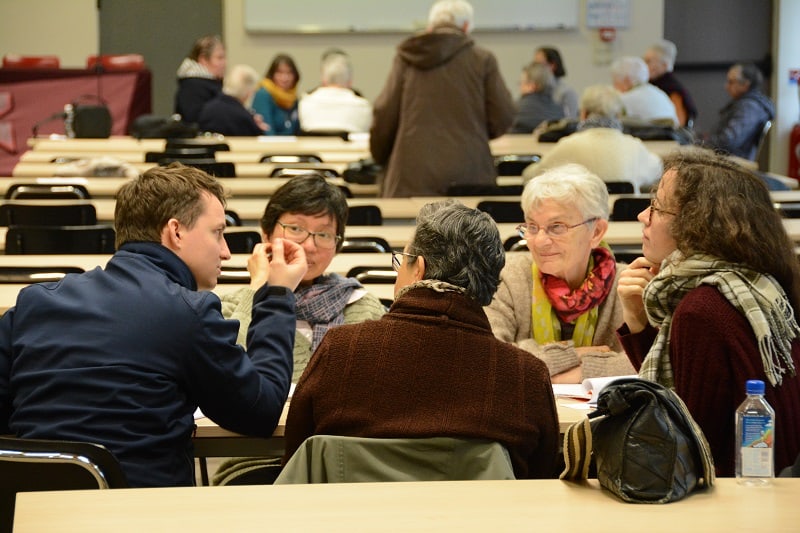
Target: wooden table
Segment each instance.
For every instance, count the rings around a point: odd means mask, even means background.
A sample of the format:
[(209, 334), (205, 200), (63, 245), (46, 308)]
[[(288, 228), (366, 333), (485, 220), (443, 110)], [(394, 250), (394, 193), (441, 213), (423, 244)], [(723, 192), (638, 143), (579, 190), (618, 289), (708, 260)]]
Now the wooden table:
[(797, 503), (800, 492), (800, 479), (778, 478), (771, 487), (756, 489), (737, 485), (732, 478), (718, 480), (716, 487), (695, 493), (681, 501), (665, 505), (626, 504), (600, 488), (596, 480), (580, 483), (544, 480), (325, 484), (163, 488), (19, 493), (17, 500), (14, 533), (53, 532), (101, 532), (183, 531), (199, 532), (275, 530), (342, 531), (582, 531), (624, 533), (629, 532), (722, 531), (796, 531), (800, 520), (800, 508)]

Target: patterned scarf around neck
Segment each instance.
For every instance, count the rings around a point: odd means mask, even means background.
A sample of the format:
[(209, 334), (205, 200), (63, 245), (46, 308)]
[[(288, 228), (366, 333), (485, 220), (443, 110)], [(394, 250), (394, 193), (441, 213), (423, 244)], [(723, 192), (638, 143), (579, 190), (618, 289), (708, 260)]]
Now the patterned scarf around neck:
[(396, 295), (395, 300), (399, 298), (406, 293), (413, 289), (422, 288), (427, 288), (441, 293), (448, 292), (456, 292), (462, 294), (466, 294), (466, 288), (454, 285), (448, 282), (432, 279), (424, 279), (410, 284), (400, 289)]
[(299, 288), (295, 291), (296, 301), (296, 314), (298, 319), (306, 321), (312, 326), (312, 351), (316, 349), (326, 333), (330, 328), (344, 323), (344, 310), (354, 290), (363, 286), (353, 278), (347, 278), (335, 273), (320, 276), (310, 287)]
[(285, 90), (278, 86), (269, 78), (262, 79), (261, 86), (267, 91), (268, 91), (278, 106), (286, 110), (291, 110), (294, 106), (297, 100), (296, 87), (289, 90)]
[(784, 291), (772, 276), (760, 274), (739, 264), (729, 263), (712, 256), (696, 254), (685, 258), (677, 251), (666, 258), (658, 275), (651, 280), (644, 290), (644, 303), (650, 324), (660, 329), (657, 336), (641, 367), (639, 376), (671, 388), (675, 385), (669, 355), (669, 336), (673, 313), (680, 301), (688, 292), (701, 285), (712, 285), (749, 321), (758, 342), (759, 350), (766, 375), (772, 385), (777, 387), (782, 381), (782, 373), (796, 374), (791, 356), (792, 340), (800, 336), (800, 329), (795, 319), (792, 307)]
[(533, 288), (532, 293), (532, 337), (540, 345), (561, 341), (561, 322), (568, 323), (576, 322), (572, 339), (576, 347), (585, 346), (592, 346), (598, 315), (598, 307), (607, 297), (613, 285), (616, 273), (616, 264), (612, 254), (605, 244), (601, 243), (600, 247), (593, 249), (590, 255), (586, 278), (578, 289), (572, 290), (565, 280), (540, 272), (535, 262), (532, 265)]

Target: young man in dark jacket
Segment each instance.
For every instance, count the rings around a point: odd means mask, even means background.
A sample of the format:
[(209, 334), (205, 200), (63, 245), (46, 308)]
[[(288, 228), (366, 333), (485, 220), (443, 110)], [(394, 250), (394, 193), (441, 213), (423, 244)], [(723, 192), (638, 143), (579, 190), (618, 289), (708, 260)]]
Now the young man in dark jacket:
[(250, 260), (268, 275), (268, 282), (255, 294), (248, 338), (249, 353), (236, 343), (238, 322), (222, 319), (220, 299), (210, 291), (217, 283), (222, 261), (231, 257), (223, 235), (225, 227), (223, 188), (217, 181), (198, 169), (175, 164), (169, 167), (155, 167), (122, 187), (118, 193), (115, 215), (117, 251), (105, 268), (66, 276), (59, 282), (35, 284), (21, 290), (16, 303), (0, 320), (0, 433), (26, 438), (87, 441), (105, 445), (121, 463), (131, 487), (193, 485), (194, 461), (191, 439), (194, 428), (193, 414), (197, 407), (220, 426), (243, 434), (270, 436), (276, 426), (289, 391), (295, 325), (294, 290), (308, 268), (302, 246), (283, 240), (257, 246)]

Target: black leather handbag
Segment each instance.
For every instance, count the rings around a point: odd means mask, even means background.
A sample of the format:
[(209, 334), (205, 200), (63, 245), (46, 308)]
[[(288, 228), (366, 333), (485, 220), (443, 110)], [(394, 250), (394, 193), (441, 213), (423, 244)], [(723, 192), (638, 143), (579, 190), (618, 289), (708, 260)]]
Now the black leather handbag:
[(665, 503), (680, 500), (694, 490), (713, 485), (714, 479), (714, 467), (707, 441), (680, 398), (673, 391), (655, 383), (635, 378), (624, 378), (612, 382), (600, 393), (597, 410), (584, 420), (573, 424), (565, 434), (564, 445), (565, 470), (560, 479), (586, 479), (593, 458), (600, 485), (628, 503)]

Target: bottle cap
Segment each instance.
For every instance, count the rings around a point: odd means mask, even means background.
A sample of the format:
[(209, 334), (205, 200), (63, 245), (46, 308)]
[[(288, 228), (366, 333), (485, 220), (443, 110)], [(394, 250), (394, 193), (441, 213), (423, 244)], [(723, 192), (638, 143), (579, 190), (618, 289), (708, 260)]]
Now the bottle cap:
[(759, 380), (748, 380), (746, 383), (746, 394), (764, 394), (765, 390), (765, 385), (763, 381)]

